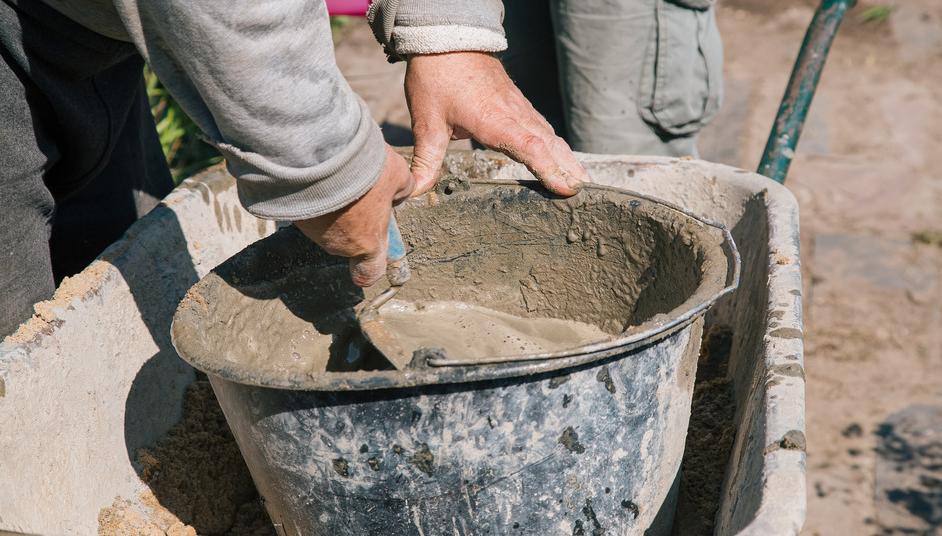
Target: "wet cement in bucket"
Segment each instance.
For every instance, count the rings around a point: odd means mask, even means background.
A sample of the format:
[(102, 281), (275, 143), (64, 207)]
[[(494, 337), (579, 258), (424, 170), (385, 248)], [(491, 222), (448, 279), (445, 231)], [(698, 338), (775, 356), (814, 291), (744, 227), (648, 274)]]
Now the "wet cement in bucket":
[[(534, 353), (540, 350), (563, 350), (608, 338), (707, 298), (725, 285), (727, 261), (719, 244), (724, 240), (720, 232), (660, 203), (617, 190), (589, 186), (572, 199), (554, 199), (532, 187), (512, 184), (472, 184), (447, 196), (415, 198), (396, 209), (414, 274), (395, 298), (406, 306), (388, 319), (417, 340), (415, 346), (444, 347), (477, 357)], [(355, 310), (384, 288), (361, 290), (349, 281), (346, 260), (325, 255), (291, 227), (251, 246), (216, 269), (191, 290), (178, 311), (173, 332), (176, 347), (198, 367), (209, 372), (224, 371), (228, 377), (258, 378), (250, 382), (270, 386), (300, 386), (318, 374), (343, 371), (355, 382), (357, 373), (386, 368), (384, 359), (365, 357), (360, 364), (349, 365), (349, 348), (359, 333)]]
[(571, 349), (612, 337), (594, 325), (571, 320), (535, 317), (525, 318), (465, 302), (439, 301), (414, 303), (394, 300), (380, 308), (379, 319), (409, 356), (416, 350), (427, 349), (441, 350), (451, 359), (477, 359), (496, 356), (506, 356), (527, 353), (541, 353)]
[[(575, 199), (557, 201), (523, 186), (510, 184), (470, 190), (437, 203), (417, 199), (400, 208), (398, 216), (414, 268), (414, 277), (397, 298), (419, 313), (420, 303), (433, 310), (444, 301), (453, 310), (488, 311), (477, 318), (500, 317), (498, 339), (513, 339), (503, 329), (519, 318), (534, 324), (554, 322), (536, 330), (542, 345), (577, 343), (618, 334), (624, 330), (675, 314), (688, 303), (703, 303), (725, 285), (727, 264), (719, 232), (661, 204), (623, 192), (586, 189)], [(371, 378), (372, 372), (363, 367), (338, 374), (337, 363), (355, 329), (355, 308), (383, 289), (363, 291), (350, 284), (345, 261), (324, 254), (293, 229), (284, 229), (232, 258), (192, 288), (174, 320), (174, 342), (179, 351), (201, 369), (263, 385), (307, 390), (332, 389), (326, 382), (311, 388), (320, 376)], [(453, 321), (422, 332), (431, 344), (458, 330)], [(555, 339), (564, 325), (572, 336)]]

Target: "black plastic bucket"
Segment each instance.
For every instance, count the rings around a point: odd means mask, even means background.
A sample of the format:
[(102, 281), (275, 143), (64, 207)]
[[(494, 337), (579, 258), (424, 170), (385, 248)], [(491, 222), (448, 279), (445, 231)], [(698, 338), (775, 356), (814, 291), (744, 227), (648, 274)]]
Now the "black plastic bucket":
[(665, 534), (673, 516), (673, 492), (683, 451), (704, 311), (738, 283), (739, 258), (726, 230), (662, 202), (617, 189), (589, 186), (573, 199), (556, 200), (530, 184), (484, 181), (452, 185), (438, 194), (411, 200), (396, 210), (415, 275), (398, 298), (467, 301), (520, 316), (552, 317), (593, 323), (611, 335), (582, 347), (541, 355), (499, 356), (485, 364), (469, 365), (445, 357), (416, 370), (374, 370), (368, 355), (351, 364), (347, 350), (356, 330), (352, 308), (384, 289), (359, 290), (348, 281), (346, 260), (327, 256), (290, 227), (249, 247), (213, 271), (191, 289), (174, 318), (173, 341), (181, 356), (210, 376), (215, 392), (276, 528), (284, 535)]

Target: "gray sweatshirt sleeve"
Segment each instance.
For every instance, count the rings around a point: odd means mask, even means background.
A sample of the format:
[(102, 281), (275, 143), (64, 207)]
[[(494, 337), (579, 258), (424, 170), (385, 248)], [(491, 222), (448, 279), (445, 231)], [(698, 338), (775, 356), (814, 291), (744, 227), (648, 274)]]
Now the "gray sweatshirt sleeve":
[(367, 192), (378, 179), (385, 157), (383, 139), (365, 104), (355, 95), (336, 67), (327, 12), (323, 0), (281, 0), (264, 2), (249, 0), (115, 0), (116, 7), (130, 35), (154, 71), (215, 147), (225, 155), (229, 171), (238, 179), (239, 198), (250, 213), (265, 219), (303, 220), (339, 209)]
[(502, 24), (503, 14), (503, 4), (501, 0), (376, 0), (369, 8), (368, 19), (377, 39), (383, 46), (391, 62), (413, 54), (426, 54), (462, 51), (498, 52), (506, 49), (507, 45)]

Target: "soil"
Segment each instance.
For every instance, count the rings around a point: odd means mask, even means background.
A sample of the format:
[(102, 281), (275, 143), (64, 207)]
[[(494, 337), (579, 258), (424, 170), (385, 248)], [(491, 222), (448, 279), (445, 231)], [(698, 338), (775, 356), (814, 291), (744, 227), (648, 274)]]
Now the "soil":
[(712, 325), (705, 331), (699, 357), (684, 455), (681, 467), (681, 479), (677, 510), (673, 531), (674, 536), (708, 536), (713, 534), (717, 510), (719, 505), (723, 480), (735, 437), (736, 429), (734, 419), (736, 409), (730, 381), (727, 377), (727, 367), (732, 341), (732, 331), (729, 327)]

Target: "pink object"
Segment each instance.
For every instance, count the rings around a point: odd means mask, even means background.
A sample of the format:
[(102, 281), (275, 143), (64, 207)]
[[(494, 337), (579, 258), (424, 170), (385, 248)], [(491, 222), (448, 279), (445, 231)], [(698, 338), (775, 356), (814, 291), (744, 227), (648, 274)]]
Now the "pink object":
[(330, 15), (365, 16), (371, 0), (326, 0), (327, 9)]

